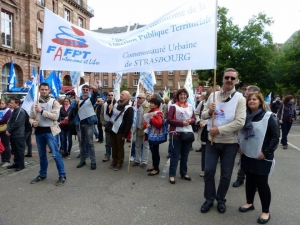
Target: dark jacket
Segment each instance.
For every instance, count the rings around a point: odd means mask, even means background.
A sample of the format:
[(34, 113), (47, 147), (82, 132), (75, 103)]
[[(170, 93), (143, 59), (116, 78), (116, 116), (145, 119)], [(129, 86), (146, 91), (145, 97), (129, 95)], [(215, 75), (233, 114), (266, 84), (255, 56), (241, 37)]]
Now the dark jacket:
[[(265, 175), (269, 174), (272, 163), (273, 162), (267, 161), (265, 161), (268, 160), (273, 160), (274, 158), (274, 151), (277, 149), (280, 135), (279, 124), (275, 114), (272, 114), (269, 119), (268, 121), (268, 125), (263, 143), (262, 147), (262, 151), (265, 157), (265, 160), (258, 160), (253, 158), (250, 158), (244, 155), (242, 155), (241, 160), (241, 167), (244, 171), (253, 173), (261, 175)], [(256, 122), (261, 120), (264, 116), (266, 112), (267, 111), (262, 111), (262, 112), (255, 116), (252, 122)]]
[(271, 107), (271, 111), (276, 114), (277, 113), (279, 108), (281, 104), (282, 103), (278, 100), (273, 102), (272, 101)]
[[(289, 109), (287, 105), (285, 104), (281, 104), (281, 105), (278, 110), (277, 115), (278, 120), (282, 120), (284, 122), (290, 122), (291, 120), (290, 121)], [(294, 120), (296, 120), (296, 110), (294, 110), (294, 114), (295, 118)]]
[(102, 124), (101, 123), (100, 117), (101, 111), (103, 104), (100, 104), (96, 106), (95, 111), (98, 122), (98, 124)]
[(29, 121), (29, 116), (26, 112), (25, 115), (25, 133), (32, 132), (32, 127)]
[(24, 138), (25, 132), (25, 116), (26, 112), (20, 107), (13, 111), (10, 119), (8, 123), (6, 131), (7, 131), (11, 134), (10, 138)]
[[(124, 112), (123, 111), (124, 115), (122, 121), (122, 122), (117, 133), (118, 134), (122, 134), (123, 137), (126, 138), (131, 129), (133, 121), (134, 114), (133, 109), (134, 108), (130, 107)], [(125, 105), (124, 104), (121, 109), (121, 103), (117, 106), (117, 110), (122, 111), (124, 109)], [(113, 114), (113, 110), (111, 110), (111, 112), (107, 114), (110, 118)]]

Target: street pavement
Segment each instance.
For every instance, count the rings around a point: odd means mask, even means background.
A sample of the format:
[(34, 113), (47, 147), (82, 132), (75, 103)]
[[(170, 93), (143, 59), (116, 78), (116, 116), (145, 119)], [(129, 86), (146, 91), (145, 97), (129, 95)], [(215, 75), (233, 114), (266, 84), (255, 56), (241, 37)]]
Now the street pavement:
[[(160, 166), (161, 172), (159, 176), (149, 177), (145, 169), (133, 167), (129, 168), (131, 173), (127, 173), (129, 143), (125, 143), (126, 151), (126, 161), (121, 171), (115, 171), (108, 169), (110, 162), (103, 163), (102, 160), (105, 149), (104, 143), (95, 143), (97, 162), (97, 167), (95, 171), (90, 170), (90, 160), (87, 158), (87, 166), (77, 170), (76, 166), (79, 161), (76, 157), (78, 153), (78, 143), (74, 139), (74, 146), (72, 150), (71, 159), (64, 159), (67, 176), (67, 180), (65, 184), (59, 187), (55, 186), (58, 176), (55, 164), (49, 153), (49, 163), (47, 179), (36, 184), (30, 184), (30, 181), (38, 175), (39, 168), (38, 157), (36, 152), (32, 158), (26, 158), (27, 164), (25, 169), (19, 172), (10, 171), (0, 168), (0, 177), (1, 188), (0, 197), (1, 201), (0, 212), (0, 225), (65, 225), (69, 224), (76, 225), (102, 225), (111, 224), (138, 225), (167, 225), (171, 224), (186, 225), (196, 224), (209, 225), (255, 224), (261, 213), (261, 207), (258, 194), (255, 199), (255, 210), (245, 213), (240, 213), (237, 207), (246, 203), (244, 185), (238, 188), (230, 186), (227, 196), (227, 210), (225, 214), (218, 213), (215, 204), (207, 214), (200, 213), (200, 208), (204, 201), (203, 193), (204, 189), (204, 179), (199, 177), (201, 165), (201, 154), (193, 151), (201, 146), (197, 141), (193, 145), (194, 150), (190, 152), (188, 163), (188, 173), (192, 178), (191, 182), (181, 179), (177, 173), (175, 186), (168, 182), (168, 165), (167, 152), (168, 142), (160, 145), (161, 162)], [(275, 153), (276, 163), (274, 171), (269, 180), (272, 193), (272, 201), (270, 210), (271, 218), (268, 224), (285, 225), (300, 225), (300, 190), (299, 186), (300, 138), (300, 127), (298, 120), (289, 134), (289, 148), (284, 151), (280, 145)], [(235, 181), (238, 168), (238, 162), (239, 156), (237, 156), (231, 183)], [(218, 165), (216, 177), (216, 184), (218, 184), (220, 174)], [(151, 152), (149, 158), (149, 168), (151, 164)]]

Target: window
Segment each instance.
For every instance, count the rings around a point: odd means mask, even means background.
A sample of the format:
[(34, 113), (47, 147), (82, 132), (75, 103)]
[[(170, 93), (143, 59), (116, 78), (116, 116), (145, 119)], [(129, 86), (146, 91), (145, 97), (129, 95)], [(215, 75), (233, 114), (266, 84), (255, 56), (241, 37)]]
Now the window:
[(64, 11), (64, 19), (65, 19), (70, 22), (70, 11), (66, 9)]
[(174, 75), (174, 71), (168, 71), (168, 75)]
[(3, 92), (7, 91), (7, 87), (9, 79), (10, 67), (10, 63), (5, 64), (2, 68), (2, 92)]
[(174, 83), (173, 79), (169, 79), (168, 82), (168, 86), (170, 87), (174, 87)]
[(156, 71), (156, 75), (162, 75), (162, 71)]
[(180, 82), (179, 83), (181, 88), (184, 87), (185, 81), (186, 80), (180, 80)]
[(82, 5), (82, 0), (77, 0), (77, 3), (80, 5)]
[(137, 72), (134, 72), (134, 75), (139, 75), (141, 73)]
[(99, 72), (95, 72), (94, 74), (95, 76), (99, 76), (100, 73)]
[(104, 72), (103, 75), (107, 76), (109, 74), (106, 72)]
[(82, 28), (83, 28), (83, 19), (79, 17), (78, 20), (78, 26)]
[(103, 86), (108, 86), (108, 81), (109, 80), (105, 79), (103, 81)]
[(161, 79), (157, 79), (156, 82), (156, 86), (162, 86), (162, 80)]
[(138, 86), (138, 82), (139, 80), (138, 79), (134, 79), (133, 82), (133, 86)]
[(40, 50), (42, 46), (42, 44), (43, 30), (39, 28), (38, 27), (37, 41), (37, 46)]
[(12, 17), (14, 17), (10, 13), (2, 11), (1, 14), (1, 23), (2, 41), (2, 45), (8, 47), (12, 47)]
[(180, 75), (186, 75), (186, 71), (184, 70), (180, 70)]
[(37, 0), (37, 4), (42, 5), (40, 6), (45, 6), (44, 0)]

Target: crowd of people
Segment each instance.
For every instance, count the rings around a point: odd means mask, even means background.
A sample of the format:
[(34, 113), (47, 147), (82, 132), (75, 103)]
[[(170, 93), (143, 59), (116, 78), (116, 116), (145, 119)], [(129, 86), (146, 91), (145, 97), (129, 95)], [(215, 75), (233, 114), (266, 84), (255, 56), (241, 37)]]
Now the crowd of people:
[[(97, 83), (82, 86), (82, 96), (71, 98), (67, 97), (60, 101), (50, 98), (50, 86), (46, 82), (39, 85), (39, 96), (38, 103), (33, 104), (29, 115), (22, 109), (20, 100), (15, 98), (9, 99), (8, 106), (4, 100), (0, 100), (0, 137), (4, 150), (1, 154), (1, 166), (19, 171), (25, 168), (24, 157), (32, 157), (31, 134), (35, 134), (40, 165), (39, 175), (29, 183), (34, 184), (47, 179), (48, 160), (46, 147), (48, 147), (56, 164), (58, 175), (57, 186), (64, 184), (67, 178), (63, 158), (68, 158), (71, 153), (73, 140), (71, 135), (77, 135), (80, 150), (78, 168), (86, 167), (86, 159), (90, 158), (90, 169), (94, 171), (97, 167), (94, 138), (101, 143), (105, 142), (105, 152), (102, 161), (107, 162), (112, 160), (108, 168), (117, 171), (122, 169), (124, 162), (124, 142), (132, 137), (132, 166), (147, 169), (149, 177), (160, 174), (160, 153), (159, 147), (161, 143), (168, 141), (169, 174), (169, 184), (176, 184), (176, 175), (178, 163), (180, 177), (188, 182), (192, 180), (188, 173), (188, 159), (195, 137), (201, 144), (201, 148), (195, 152), (201, 152), (201, 170), (200, 177), (204, 177), (204, 196), (205, 200), (201, 208), (201, 213), (207, 213), (217, 200), (217, 209), (219, 213), (226, 213), (226, 194), (228, 190), (237, 153), (241, 155), (237, 180), (232, 184), (236, 188), (246, 182), (246, 204), (240, 206), (239, 211), (244, 212), (254, 209), (253, 201), (257, 189), (261, 201), (262, 213), (257, 222), (261, 224), (267, 223), (271, 217), (269, 211), (271, 199), (271, 192), (268, 182), (268, 178), (274, 164), (274, 152), (277, 148), (280, 136), (280, 125), (282, 130), (281, 142), (283, 149), (287, 149), (288, 143), (287, 137), (293, 122), (296, 118), (294, 99), (292, 95), (285, 96), (282, 102), (278, 98), (269, 106), (265, 104), (264, 99), (259, 87), (252, 85), (248, 87), (244, 93), (237, 92), (235, 86), (238, 81), (238, 72), (232, 68), (224, 70), (222, 87), (210, 88), (196, 97), (196, 109), (186, 101), (190, 95), (184, 87), (173, 93), (173, 99), (166, 98), (162, 100), (159, 94), (152, 94), (148, 91), (138, 94), (136, 103), (132, 102), (132, 97), (128, 91), (122, 91), (119, 99), (115, 99), (113, 91), (109, 92), (106, 101), (98, 97), (99, 92)], [(220, 181), (216, 189), (215, 178), (218, 159), (221, 163)], [(149, 151), (152, 156), (152, 165), (148, 166)], [(168, 126), (168, 139), (165, 134), (165, 122)], [(14, 163), (10, 162), (12, 153), (14, 157)], [(28, 149), (25, 155), (26, 144)], [(158, 141), (152, 140), (159, 137)]]

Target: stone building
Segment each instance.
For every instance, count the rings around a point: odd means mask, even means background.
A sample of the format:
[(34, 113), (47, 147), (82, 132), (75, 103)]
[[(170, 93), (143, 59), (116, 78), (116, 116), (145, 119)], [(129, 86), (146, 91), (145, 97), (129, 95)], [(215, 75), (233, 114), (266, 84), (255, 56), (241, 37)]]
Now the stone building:
[[(2, 35), (0, 49), (0, 66), (2, 69), (2, 76), (0, 88), (0, 92), (5, 92), (7, 87), (9, 77), (10, 63), (13, 59), (15, 72), (17, 77), (17, 87), (23, 86), (26, 80), (28, 80), (31, 75), (33, 66), (36, 66), (38, 72), (39, 68), (43, 31), (44, 9), (45, 7), (74, 24), (86, 29), (90, 29), (90, 20), (94, 15), (94, 10), (87, 5), (87, 0), (0, 0), (1, 14), (1, 29)], [(69, 72), (63, 72), (62, 75), (64, 85), (69, 85), (70, 81)], [(52, 71), (44, 71), (46, 77)]]

